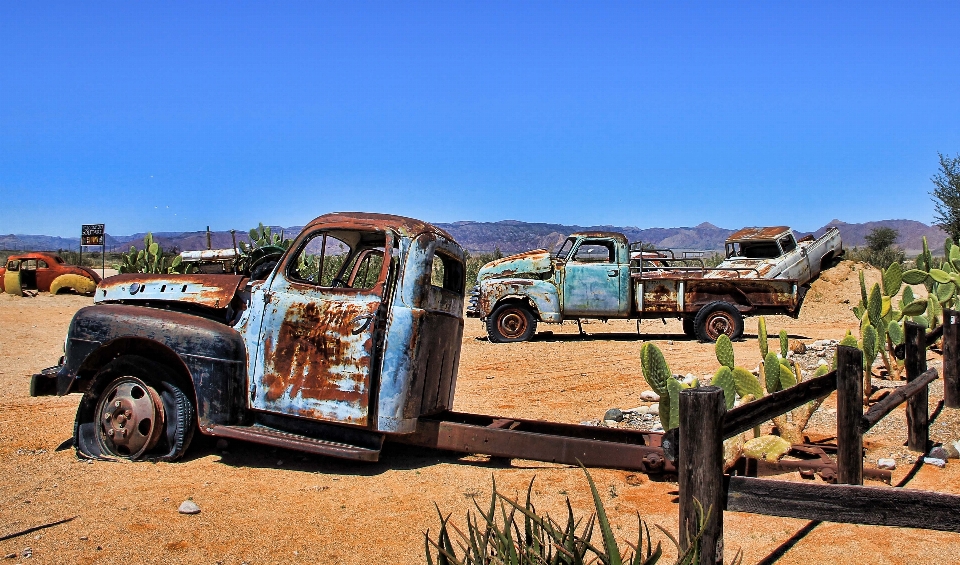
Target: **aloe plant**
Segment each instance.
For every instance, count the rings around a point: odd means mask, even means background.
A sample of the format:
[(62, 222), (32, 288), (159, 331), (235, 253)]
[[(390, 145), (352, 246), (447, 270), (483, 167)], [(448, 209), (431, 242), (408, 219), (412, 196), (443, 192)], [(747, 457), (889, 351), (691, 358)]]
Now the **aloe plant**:
[[(566, 500), (566, 520), (562, 524), (548, 515), (539, 513), (532, 501), (533, 479), (529, 483), (524, 504), (498, 493), (495, 480), (489, 505), (484, 509), (475, 501), (475, 512), (466, 513), (467, 525), (464, 531), (451, 524), (449, 515), (445, 517), (439, 509), (440, 526), (437, 538), (432, 538), (428, 530), (425, 534), (425, 556), (427, 564), (472, 565), (524, 565), (601, 563), (611, 565), (655, 565), (663, 558), (662, 543), (658, 541), (654, 547), (649, 526), (637, 515), (639, 525), (636, 543), (626, 542), (627, 547), (621, 547), (615, 535), (596, 485), (588, 471), (584, 469), (594, 505), (594, 513), (586, 520), (576, 518), (568, 496)], [(656, 526), (677, 548), (676, 565), (692, 565), (700, 561), (700, 542), (706, 525), (717, 510), (710, 508), (705, 511), (698, 506), (698, 532), (691, 532), (689, 548), (681, 549), (675, 537), (662, 527)], [(731, 563), (742, 564), (742, 552), (738, 551)], [(600, 544), (592, 541), (597, 527), (600, 534)]]

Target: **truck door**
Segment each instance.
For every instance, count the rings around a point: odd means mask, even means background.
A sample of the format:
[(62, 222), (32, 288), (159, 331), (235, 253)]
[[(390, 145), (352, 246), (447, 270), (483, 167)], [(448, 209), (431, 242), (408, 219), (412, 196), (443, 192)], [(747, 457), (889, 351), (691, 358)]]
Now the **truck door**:
[(787, 265), (783, 272), (779, 274), (781, 278), (798, 279), (805, 282), (812, 277), (810, 260), (806, 248), (799, 247), (793, 235), (789, 233), (779, 238), (778, 243), (784, 255), (782, 259)]
[(249, 384), (252, 409), (342, 423), (366, 425), (370, 422), (370, 399), (373, 379), (375, 343), (384, 322), (383, 293), (390, 269), (391, 234), (373, 231), (331, 230), (311, 233), (297, 241), (295, 250), (287, 254), (271, 280), (263, 315), (255, 370)]
[(574, 250), (564, 267), (563, 282), (563, 317), (589, 316), (594, 317), (627, 317), (630, 299), (626, 298), (629, 272), (628, 264), (620, 264), (618, 260), (617, 245), (613, 240), (584, 238)]

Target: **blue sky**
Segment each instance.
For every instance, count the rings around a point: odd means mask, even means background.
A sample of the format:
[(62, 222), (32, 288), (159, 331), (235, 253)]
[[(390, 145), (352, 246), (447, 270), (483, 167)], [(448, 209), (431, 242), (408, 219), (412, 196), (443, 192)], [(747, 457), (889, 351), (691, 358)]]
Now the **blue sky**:
[(931, 177), (937, 170), (937, 153), (960, 154), (960, 3), (692, 2), (303, 2), (187, 2), (44, 3), (1, 0), (0, 10), (0, 232), (78, 236), (82, 222), (105, 222), (109, 233), (248, 228), (259, 222), (295, 226), (331, 210), (394, 212), (436, 222), (509, 219), (586, 225), (687, 226), (706, 221), (725, 227), (786, 223), (810, 231), (837, 217), (849, 223), (900, 217), (932, 222)]

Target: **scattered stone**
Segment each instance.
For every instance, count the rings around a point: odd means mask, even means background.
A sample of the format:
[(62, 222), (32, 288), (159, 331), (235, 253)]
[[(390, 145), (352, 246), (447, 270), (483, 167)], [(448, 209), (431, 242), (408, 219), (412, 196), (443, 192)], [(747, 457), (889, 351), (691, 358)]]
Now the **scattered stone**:
[(659, 414), (659, 403), (654, 403), (647, 408), (647, 413), (650, 414)]
[(223, 451), (229, 448), (229, 442), (225, 439), (221, 438), (217, 440), (215, 447), (218, 451)]
[(593, 421), (582, 421), (581, 420), (580, 425), (585, 426), (597, 426), (597, 423)]
[(192, 515), (199, 514), (201, 510), (198, 505), (191, 500), (185, 500), (179, 507), (178, 511), (182, 514)]
[(660, 396), (655, 392), (651, 390), (646, 390), (641, 392), (640, 396), (641, 400), (653, 402), (656, 402), (660, 400)]
[(669, 340), (665, 343), (668, 345), (674, 345), (674, 341), (673, 340)]
[(943, 448), (947, 453), (948, 458), (960, 458), (960, 442), (950, 441), (943, 444)]
[(878, 469), (895, 470), (896, 468), (896, 460), (892, 458), (880, 458), (877, 462)]
[(948, 454), (947, 450), (942, 447), (935, 447), (928, 452), (928, 457), (933, 458), (944, 460), (948, 459)]
[(85, 536), (81, 536), (78, 538), (82, 541), (87, 541), (89, 539), (88, 536), (87, 536), (83, 535)]
[(828, 365), (825, 359), (820, 359), (818, 363), (817, 364), (818, 368), (820, 366), (826, 366)]
[(14, 559), (17, 557), (17, 553), (10, 553), (4, 556), (7, 559)]
[(23, 558), (27, 559), (32, 557), (32, 550), (29, 546), (22, 551), (21, 556)]
[(621, 422), (624, 418), (623, 412), (617, 408), (611, 408), (606, 411), (604, 415), (603, 420), (611, 420), (615, 422)]
[(614, 428), (617, 427), (618, 421), (616, 420), (605, 419), (603, 422), (606, 427), (610, 427)]
[(923, 457), (923, 463), (933, 465), (939, 468), (942, 468), (946, 466), (946, 460), (942, 459), (930, 457)]
[(807, 348), (804, 342), (798, 340), (792, 343), (790, 348), (793, 353), (798, 354), (806, 354)]

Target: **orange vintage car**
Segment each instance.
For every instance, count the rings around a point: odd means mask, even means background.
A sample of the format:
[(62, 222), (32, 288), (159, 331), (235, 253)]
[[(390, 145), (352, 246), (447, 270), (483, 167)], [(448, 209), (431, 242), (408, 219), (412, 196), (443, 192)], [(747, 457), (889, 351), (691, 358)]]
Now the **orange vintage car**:
[(83, 294), (92, 294), (101, 280), (100, 276), (93, 270), (85, 267), (66, 264), (62, 258), (54, 254), (33, 252), (10, 256), (4, 266), (0, 267), (0, 291), (20, 295), (26, 290), (36, 290), (56, 294), (62, 291), (68, 290)]

